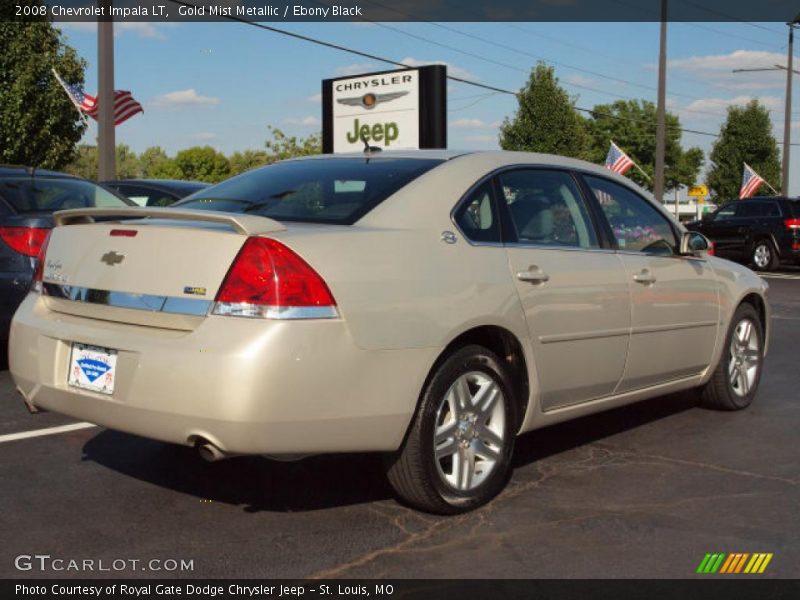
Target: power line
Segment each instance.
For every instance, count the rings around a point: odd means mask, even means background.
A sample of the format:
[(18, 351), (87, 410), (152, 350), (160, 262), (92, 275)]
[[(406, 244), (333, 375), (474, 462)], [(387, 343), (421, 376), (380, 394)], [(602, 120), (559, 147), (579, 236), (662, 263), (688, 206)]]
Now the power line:
[[(232, 16), (225, 16), (226, 19), (311, 43), (377, 61), (407, 69), (414, 68), (402, 62), (347, 47), (290, 31), (237, 17)], [(447, 79), (487, 90), (518, 97), (517, 92), (455, 76), (447, 75)], [(654, 126), (656, 124), (649, 121), (627, 117), (623, 117), (577, 106), (573, 106), (578, 111), (594, 115), (604, 116), (610, 118)], [(691, 129), (667, 125), (668, 129), (712, 137), (719, 137), (719, 134)], [(180, 0), (168, 0), (172, 3), (192, 8), (197, 8), (194, 4)]]

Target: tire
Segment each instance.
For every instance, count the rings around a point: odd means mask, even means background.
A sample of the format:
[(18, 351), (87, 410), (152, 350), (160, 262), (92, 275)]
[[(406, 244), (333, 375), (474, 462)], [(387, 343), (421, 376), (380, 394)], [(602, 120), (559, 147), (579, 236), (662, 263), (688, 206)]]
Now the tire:
[(482, 346), (470, 345), (457, 350), (436, 367), (422, 392), (416, 414), (401, 448), (388, 458), (387, 477), (400, 499), (415, 508), (435, 514), (458, 514), (472, 510), (488, 502), (504, 488), (510, 473), (510, 463), (517, 430), (516, 399), (512, 396), (514, 390), (508, 368), (495, 354)]
[(739, 306), (735, 312), (726, 338), (723, 354), (711, 378), (701, 391), (701, 404), (710, 409), (731, 411), (744, 409), (750, 405), (757, 391), (763, 367), (763, 356), (764, 340), (763, 329), (756, 311), (752, 305), (745, 303)]
[(761, 239), (756, 242), (751, 253), (751, 261), (756, 271), (767, 271), (774, 270), (779, 265), (779, 259), (774, 246), (768, 239)]

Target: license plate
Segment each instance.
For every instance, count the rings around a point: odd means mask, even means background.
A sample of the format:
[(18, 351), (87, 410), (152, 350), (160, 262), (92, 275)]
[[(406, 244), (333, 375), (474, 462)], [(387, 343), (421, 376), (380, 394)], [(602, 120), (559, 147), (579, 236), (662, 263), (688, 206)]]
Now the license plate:
[(76, 343), (72, 343), (68, 381), (69, 385), (84, 389), (106, 394), (113, 394), (116, 372), (117, 350)]

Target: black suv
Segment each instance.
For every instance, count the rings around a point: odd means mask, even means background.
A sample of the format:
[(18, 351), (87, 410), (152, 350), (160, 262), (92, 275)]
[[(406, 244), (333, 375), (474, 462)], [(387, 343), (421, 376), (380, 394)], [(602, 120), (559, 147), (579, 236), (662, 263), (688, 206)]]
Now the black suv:
[(686, 225), (688, 229), (700, 232), (715, 243), (715, 255), (752, 265), (755, 269), (764, 271), (774, 269), (782, 262), (791, 263), (800, 263), (800, 199), (781, 197), (755, 197), (742, 200), (729, 201), (714, 212), (704, 216), (702, 221), (695, 221)]
[(28, 291), (32, 281), (37, 256), (53, 224), (52, 212), (63, 209), (91, 207), (119, 207), (136, 206), (133, 202), (122, 198), (92, 182), (59, 172), (18, 167), (0, 166), (0, 356), (4, 354), (11, 318)]

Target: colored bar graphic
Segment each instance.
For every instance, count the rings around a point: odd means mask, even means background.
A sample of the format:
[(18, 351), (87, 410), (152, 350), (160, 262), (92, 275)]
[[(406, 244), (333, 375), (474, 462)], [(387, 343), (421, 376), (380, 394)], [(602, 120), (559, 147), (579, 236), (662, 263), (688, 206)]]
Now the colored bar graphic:
[(760, 574), (765, 572), (767, 566), (773, 557), (773, 553), (734, 553), (730, 554), (722, 553), (707, 553), (704, 557), (697, 569), (696, 573), (709, 574), (738, 574), (742, 573), (747, 574)]

